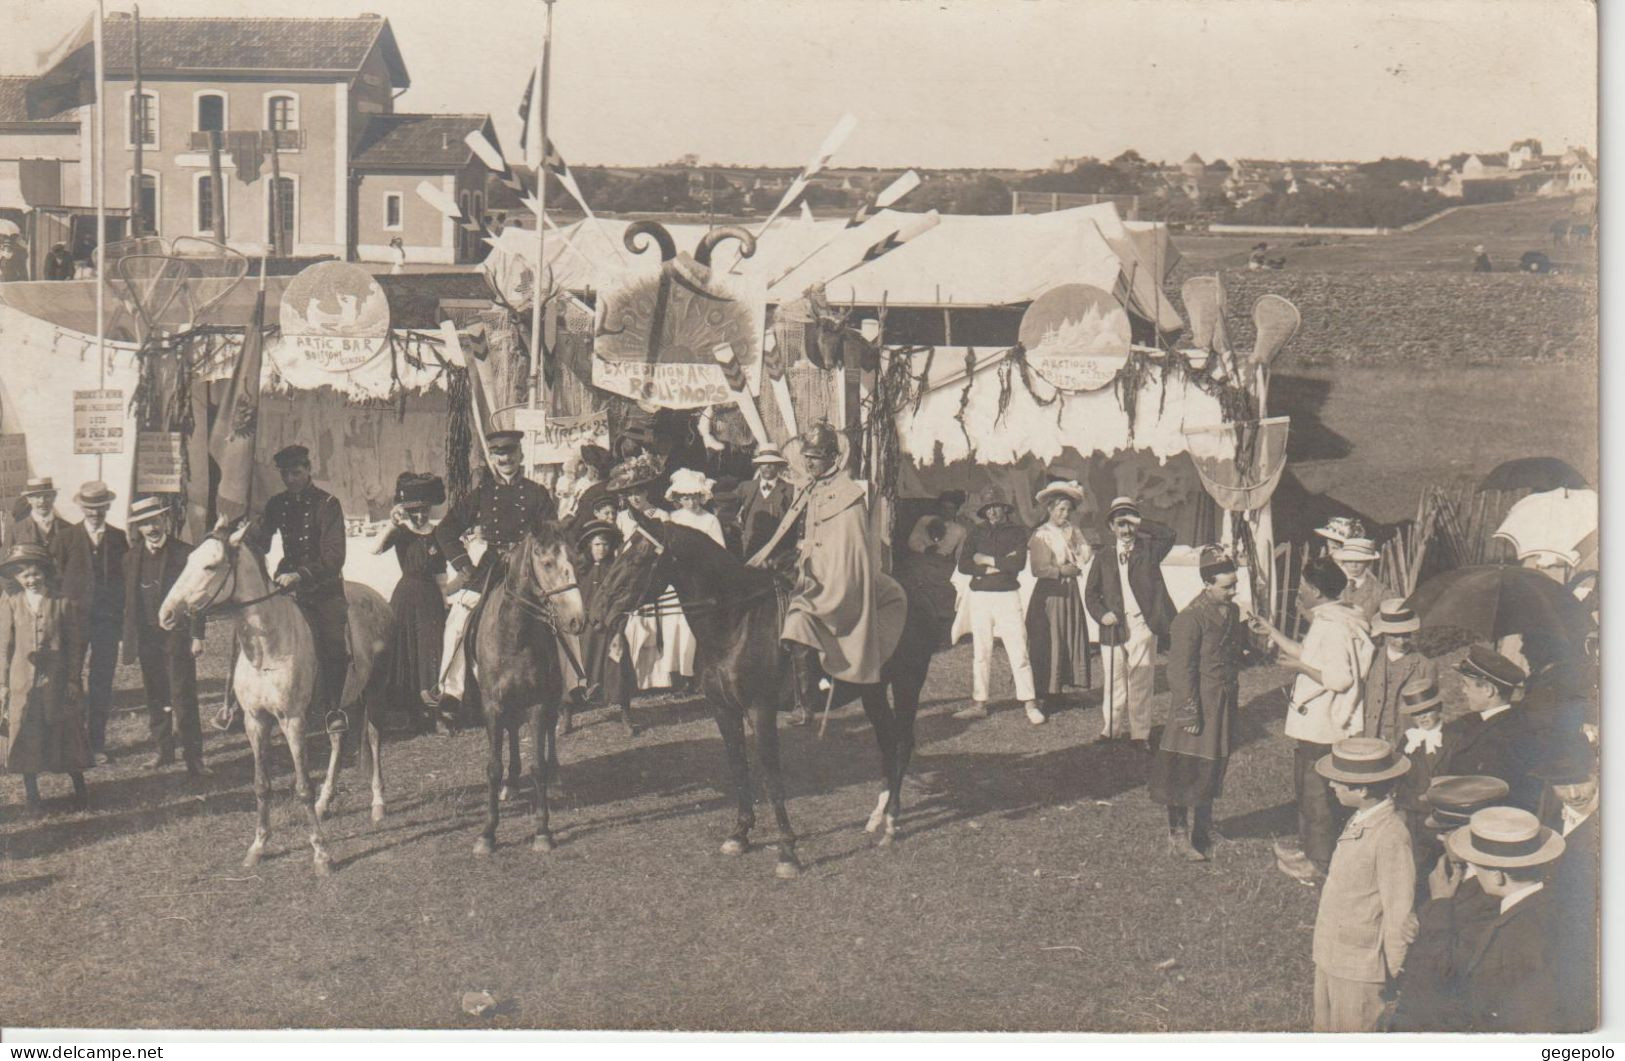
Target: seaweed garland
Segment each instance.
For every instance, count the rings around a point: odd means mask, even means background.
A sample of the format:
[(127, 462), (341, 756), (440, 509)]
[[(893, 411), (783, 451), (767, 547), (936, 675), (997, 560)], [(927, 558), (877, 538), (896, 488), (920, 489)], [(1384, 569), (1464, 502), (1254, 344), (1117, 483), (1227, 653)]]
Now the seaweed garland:
[(965, 438), (970, 459), (974, 460), (976, 448), (968, 430), (965, 419), (972, 389), (975, 383), (975, 373), (977, 365), (976, 355), (973, 347), (967, 345), (965, 349), (965, 381), (959, 399), (958, 409), (954, 418), (959, 425)]
[(454, 505), (473, 488), (473, 479), (470, 458), (474, 439), (468, 369), (448, 366), (445, 373), (447, 401), (446, 450), (446, 481), (449, 503)]

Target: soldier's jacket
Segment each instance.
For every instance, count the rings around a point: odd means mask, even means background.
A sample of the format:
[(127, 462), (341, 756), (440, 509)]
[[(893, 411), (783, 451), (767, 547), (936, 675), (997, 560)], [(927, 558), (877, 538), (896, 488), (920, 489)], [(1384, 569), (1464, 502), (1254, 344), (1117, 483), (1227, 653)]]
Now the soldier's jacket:
[(285, 491), (272, 497), (249, 531), (246, 540), (262, 553), (268, 550), (273, 535), (281, 534), (283, 556), (274, 574), (297, 573), (302, 577), (295, 595), (304, 601), (343, 595), (343, 568), (346, 556), (346, 536), (342, 508), (334, 496), (312, 485), (300, 492)]
[[(435, 534), (450, 563), (461, 573), (467, 574), (474, 568), (461, 537), (472, 527), (479, 526), (488, 546), (487, 557), (517, 542), (538, 523), (556, 519), (556, 504), (550, 492), (543, 486), (521, 475), (506, 484), (494, 476), (488, 476), (479, 487), (465, 495), (451, 507), (436, 529)], [(481, 568), (488, 566), (482, 559)]]

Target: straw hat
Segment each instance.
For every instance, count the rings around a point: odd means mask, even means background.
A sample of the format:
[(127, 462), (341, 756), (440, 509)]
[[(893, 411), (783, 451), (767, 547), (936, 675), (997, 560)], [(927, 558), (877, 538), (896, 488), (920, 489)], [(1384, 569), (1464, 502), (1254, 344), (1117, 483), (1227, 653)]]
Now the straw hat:
[(647, 454), (640, 454), (615, 466), (605, 484), (605, 489), (612, 493), (626, 492), (647, 485), (661, 477), (661, 468), (653, 457)]
[(1317, 528), (1314, 533), (1322, 537), (1341, 544), (1351, 538), (1365, 538), (1365, 530), (1362, 522), (1354, 518), (1341, 516), (1331, 518), (1324, 527)]
[(1414, 611), (1408, 606), (1404, 598), (1390, 598), (1382, 601), (1379, 612), (1372, 625), (1372, 634), (1395, 634), (1414, 633), (1420, 630), (1420, 622)]
[(1035, 499), (1040, 506), (1048, 506), (1052, 501), (1062, 498), (1071, 500), (1076, 507), (1085, 504), (1085, 495), (1080, 485), (1074, 481), (1056, 481), (1048, 484), (1038, 491)]
[(1107, 515), (1108, 523), (1115, 521), (1120, 515), (1131, 517), (1138, 522), (1143, 518), (1137, 502), (1133, 497), (1121, 496), (1113, 499), (1108, 508)]
[(666, 497), (673, 500), (682, 495), (697, 495), (703, 500), (707, 501), (711, 499), (715, 481), (707, 477), (700, 471), (690, 468), (679, 468), (672, 473)]
[(1374, 542), (1367, 538), (1351, 537), (1331, 551), (1332, 559), (1341, 562), (1376, 562), (1379, 556)]
[(41, 566), (47, 573), (55, 573), (56, 566), (50, 554), (41, 546), (30, 544), (21, 544), (12, 548), (0, 566), (0, 577), (13, 577), (21, 567), (29, 565)]
[(129, 510), (127, 522), (132, 529), (143, 523), (170, 515), (171, 509), (169, 503), (160, 497), (150, 496), (133, 502)]
[(1364, 785), (1400, 777), (1410, 769), (1410, 760), (1388, 742), (1379, 738), (1358, 737), (1339, 740), (1333, 746), (1333, 751), (1319, 760), (1315, 767), (1317, 773), (1330, 780), (1352, 785)]
[(1462, 861), (1488, 868), (1518, 868), (1542, 865), (1557, 860), (1566, 846), (1563, 837), (1550, 828), (1542, 826), (1534, 814), (1518, 808), (1498, 806), (1480, 810), (1472, 815), (1468, 824), (1449, 834), (1445, 842), (1449, 853)]
[(26, 497), (56, 493), (52, 478), (48, 477), (29, 478), (19, 496)]
[(1428, 710), (1441, 708), (1442, 700), (1435, 680), (1427, 675), (1418, 675), (1405, 683), (1400, 689), (1399, 706), (1401, 713), (1408, 716), (1418, 714)]
[(788, 462), (776, 445), (762, 445), (752, 459), (752, 465), (764, 465), (768, 464), (781, 465), (786, 465)]
[(71, 500), (80, 509), (95, 508), (104, 508), (110, 506), (116, 498), (116, 494), (101, 480), (85, 482)]

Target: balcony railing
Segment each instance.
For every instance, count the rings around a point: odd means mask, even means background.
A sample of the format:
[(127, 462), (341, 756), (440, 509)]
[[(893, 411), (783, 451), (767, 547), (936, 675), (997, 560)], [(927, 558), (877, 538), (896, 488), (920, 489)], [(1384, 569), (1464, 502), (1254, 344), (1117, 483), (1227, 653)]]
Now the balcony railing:
[[(303, 129), (260, 131), (261, 145), (268, 149), (274, 139), (276, 150), (283, 152), (304, 150), (305, 144), (305, 134)], [(210, 137), (209, 132), (199, 132), (195, 131), (190, 134), (190, 150), (204, 152), (209, 151)], [(236, 131), (226, 131), (221, 134), (223, 150), (229, 150), (232, 138), (241, 134)]]

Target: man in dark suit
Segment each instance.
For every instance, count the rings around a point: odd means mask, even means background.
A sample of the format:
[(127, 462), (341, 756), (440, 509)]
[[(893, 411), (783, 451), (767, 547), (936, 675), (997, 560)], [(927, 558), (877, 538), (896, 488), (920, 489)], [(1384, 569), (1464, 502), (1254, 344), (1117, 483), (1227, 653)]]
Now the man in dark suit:
[(1443, 740), (1445, 752), (1434, 776), (1479, 775), (1500, 778), (1510, 786), (1507, 803), (1533, 812), (1538, 809), (1543, 784), (1532, 773), (1540, 758), (1540, 744), (1521, 708), (1511, 704), (1512, 693), (1525, 677), (1524, 672), (1514, 663), (1486, 646), (1472, 645), (1466, 658), (1456, 668), (1463, 678), (1463, 690), (1470, 713), (1446, 724)]
[(347, 605), (342, 574), (346, 556), (346, 535), (343, 512), (337, 498), (314, 485), (308, 448), (294, 444), (277, 452), (273, 457), (286, 489), (271, 498), (245, 538), (261, 555), (268, 550), (273, 536), (281, 535), (283, 554), (273, 578), (279, 588), (292, 589), (295, 601), (314, 634), (318, 671), (312, 703), (315, 718), (322, 719), (329, 732), (346, 733), (349, 724), (340, 706), (350, 661)]
[(20, 497), (27, 507), (27, 513), (15, 521), (12, 538), (7, 544), (10, 549), (20, 545), (33, 545), (44, 549), (51, 557), (59, 577), (64, 577), (70, 566), (72, 543), (68, 530), (71, 524), (56, 514), (54, 507), (57, 494), (51, 477), (41, 477), (28, 479)]
[(1587, 1002), (1579, 1014), (1595, 1024), (1598, 973), (1600, 896), (1599, 887), (1601, 844), (1600, 805), (1596, 758), (1587, 740), (1574, 736), (1563, 750), (1541, 767), (1541, 774), (1560, 806), (1559, 829), (1565, 840), (1565, 849), (1552, 870), (1547, 884), (1563, 919), (1563, 953), (1566, 964), (1574, 970), (1577, 1000)]
[(1103, 694), (1103, 730), (1098, 740), (1118, 739), (1126, 735), (1144, 749), (1149, 748), (1156, 643), (1167, 636), (1176, 611), (1166, 587), (1160, 565), (1175, 543), (1175, 532), (1164, 524), (1144, 519), (1134, 499), (1120, 496), (1110, 504), (1106, 520), (1115, 540), (1111, 549), (1099, 551), (1090, 569), (1084, 596), (1087, 611), (1098, 623), (1108, 682)]
[(205, 621), (201, 613), (169, 632), (160, 625), (159, 616), (163, 600), (184, 570), (192, 547), (172, 534), (170, 506), (160, 497), (145, 497), (130, 507), (129, 524), (141, 541), (125, 558), (125, 602), (123, 640), (125, 663), (140, 663), (149, 716), (149, 725), (158, 750), (150, 768), (156, 769), (173, 762), (177, 728), (188, 774), (195, 777), (211, 774), (202, 759), (202, 740), (198, 709), (196, 663), (204, 648)]
[(92, 756), (99, 765), (109, 762), (104, 743), (124, 618), (125, 592), (124, 561), (129, 548), (126, 532), (107, 523), (108, 509), (117, 495), (102, 481), (85, 482), (73, 500), (83, 513), (83, 522), (67, 527), (69, 563), (63, 579), (63, 594), (78, 603), (85, 625), (83, 642), (88, 654), (88, 679), (86, 683), (86, 712)]
[(754, 556), (772, 537), (794, 499), (794, 490), (782, 474), (788, 463), (776, 447), (765, 445), (759, 449), (752, 462), (756, 469), (756, 476), (739, 490), (742, 500), (739, 511), (739, 520), (743, 533), (744, 553), (746, 557)]

